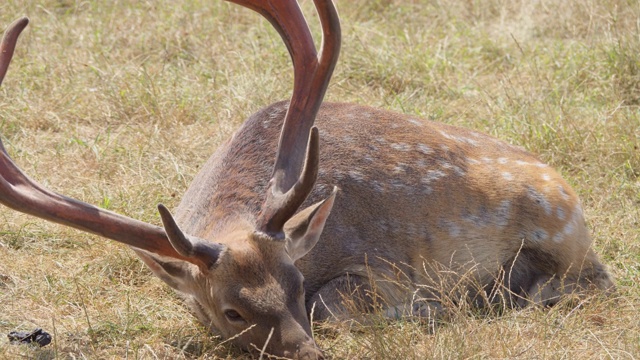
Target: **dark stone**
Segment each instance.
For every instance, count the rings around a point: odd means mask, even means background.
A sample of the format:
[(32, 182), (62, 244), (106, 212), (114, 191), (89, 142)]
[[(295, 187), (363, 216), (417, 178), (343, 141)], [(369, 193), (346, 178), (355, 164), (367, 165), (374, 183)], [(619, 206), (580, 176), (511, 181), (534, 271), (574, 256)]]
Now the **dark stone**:
[(51, 335), (39, 328), (38, 328), (32, 332), (19, 332), (15, 331), (10, 333), (7, 335), (9, 339), (11, 344), (23, 344), (34, 343), (41, 347), (48, 345), (51, 341)]

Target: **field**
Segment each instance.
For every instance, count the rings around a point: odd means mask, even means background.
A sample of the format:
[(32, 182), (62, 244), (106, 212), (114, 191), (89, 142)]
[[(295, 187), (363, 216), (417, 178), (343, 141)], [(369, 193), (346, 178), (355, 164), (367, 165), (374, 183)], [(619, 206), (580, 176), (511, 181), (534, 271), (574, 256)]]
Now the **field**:
[[(550, 309), (533, 308), (485, 314), (459, 303), (450, 321), (436, 328), (402, 321), (372, 325), (316, 326), (316, 339), (329, 356), (336, 359), (399, 359), (486, 358), (565, 359), (640, 358), (640, 89), (640, 2), (636, 0), (542, 0), (538, 1), (472, 0), (337, 0), (343, 28), (342, 53), (325, 99), (372, 105), (477, 130), (528, 149), (560, 171), (581, 197), (596, 249), (615, 277), (618, 291), (610, 298), (592, 297), (564, 302)], [(222, 1), (181, 0), (139, 1), (4, 0), (0, 6), (0, 30), (22, 15), (32, 20), (19, 42), (17, 52), (0, 91), (0, 133), (6, 149), (27, 174), (54, 191), (148, 222), (160, 225), (156, 203), (174, 207), (203, 162), (252, 112), (291, 95), (292, 71), (286, 48), (268, 22), (248, 9)], [(235, 359), (249, 356), (204, 330), (176, 296), (126, 246), (20, 214), (0, 205), (0, 358), (69, 359)], [(42, 327), (53, 335), (53, 342), (43, 349), (9, 345), (6, 333)], [(301, 2), (319, 40), (312, 1)]]

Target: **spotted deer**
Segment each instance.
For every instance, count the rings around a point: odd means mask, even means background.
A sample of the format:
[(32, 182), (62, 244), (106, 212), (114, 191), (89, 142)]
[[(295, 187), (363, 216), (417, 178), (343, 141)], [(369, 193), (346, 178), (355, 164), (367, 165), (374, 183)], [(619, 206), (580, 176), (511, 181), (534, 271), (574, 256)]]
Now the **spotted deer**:
[[(128, 244), (157, 277), (179, 292), (201, 323), (247, 349), (264, 348), (271, 354), (298, 359), (324, 358), (312, 336), (311, 321), (345, 320), (362, 312), (376, 311), (387, 316), (426, 317), (442, 313), (440, 297), (453, 291), (479, 303), (499, 301), (507, 305), (554, 304), (562, 294), (592, 288), (612, 290), (612, 280), (592, 249), (578, 196), (558, 173), (526, 151), (481, 133), (370, 107), (343, 103), (321, 103), (339, 54), (341, 33), (337, 12), (331, 0), (313, 0), (322, 25), (323, 41), (318, 55), (308, 27), (296, 1), (231, 0), (261, 13), (279, 32), (291, 56), (294, 68), (293, 95), (289, 101), (275, 103), (255, 113), (215, 152), (195, 178), (173, 215), (162, 205), (157, 206), (164, 228), (148, 224), (51, 192), (25, 176), (0, 145), (0, 202), (16, 210)], [(4, 36), (0, 56), (0, 84), (5, 75), (19, 35), (29, 21), (22, 18), (11, 25)]]

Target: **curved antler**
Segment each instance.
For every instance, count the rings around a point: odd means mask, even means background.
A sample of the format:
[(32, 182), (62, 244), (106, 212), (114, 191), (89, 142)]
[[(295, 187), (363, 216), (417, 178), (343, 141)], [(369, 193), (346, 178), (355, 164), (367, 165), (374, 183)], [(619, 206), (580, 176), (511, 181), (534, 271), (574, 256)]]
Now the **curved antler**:
[[(50, 191), (33, 181), (18, 168), (9, 156), (0, 139), (0, 203), (21, 212), (102, 236), (149, 252), (190, 262), (197, 265), (202, 269), (206, 269), (217, 260), (218, 248), (211, 243), (212, 251), (205, 251), (200, 243), (191, 253), (177, 251), (167, 237), (165, 230), (160, 227), (129, 218)], [(0, 45), (0, 85), (4, 78), (13, 54), (19, 35), (29, 22), (27, 18), (22, 18), (11, 24), (6, 32)], [(184, 237), (177, 240), (179, 250), (195, 248), (192, 244), (178, 243), (189, 240)], [(173, 233), (180, 232), (174, 222), (170, 222), (166, 232)], [(163, 217), (169, 216), (167, 210)]]
[(15, 21), (10, 25), (6, 31), (1, 44), (0, 45), (0, 86), (5, 76), (15, 49), (16, 44), (19, 36), (21, 32), (25, 29), (29, 22), (29, 18), (24, 17)]
[(272, 177), (258, 222), (259, 229), (274, 236), (281, 235), (284, 224), (297, 210), (311, 191), (317, 177), (319, 144), (317, 132), (311, 130), (339, 55), (341, 36), (339, 17), (331, 0), (314, 0), (323, 30), (323, 40), (319, 57), (307, 24), (296, 1), (272, 0), (229, 0), (257, 11), (270, 21), (280, 34), (288, 49), (294, 65), (294, 89), (281, 134)]

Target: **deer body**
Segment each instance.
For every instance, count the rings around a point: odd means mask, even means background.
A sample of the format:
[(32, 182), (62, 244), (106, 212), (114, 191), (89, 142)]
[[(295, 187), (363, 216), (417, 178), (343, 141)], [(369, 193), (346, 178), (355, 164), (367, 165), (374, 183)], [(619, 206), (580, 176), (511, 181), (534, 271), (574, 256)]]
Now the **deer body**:
[[(253, 114), (231, 138), (217, 150), (196, 177), (173, 216), (163, 205), (157, 205), (164, 227), (152, 225), (51, 192), (27, 177), (12, 160), (0, 141), (0, 203), (19, 211), (128, 244), (158, 277), (180, 293), (202, 323), (245, 348), (296, 359), (320, 359), (324, 357), (312, 337), (310, 318), (325, 320), (349, 318), (363, 311), (382, 310), (386, 316), (433, 316), (443, 296), (466, 297), (479, 304), (503, 300), (509, 305), (554, 304), (562, 294), (594, 286), (605, 291), (614, 285), (592, 249), (577, 196), (559, 175), (527, 152), (483, 134), (360, 105), (321, 103), (340, 50), (340, 25), (336, 10), (330, 0), (314, 0), (324, 34), (319, 54), (296, 0), (231, 0), (263, 14), (281, 34), (294, 63), (294, 84), (291, 102), (276, 103)], [(0, 85), (5, 77), (19, 35), (29, 22), (25, 17), (10, 25), (0, 45)]]
[[(592, 250), (578, 198), (557, 172), (524, 150), (480, 133), (373, 108), (350, 104), (324, 103), (316, 119), (321, 137), (321, 149), (319, 179), (307, 202), (311, 204), (328, 196), (334, 184), (341, 189), (318, 244), (307, 255), (296, 262), (305, 279), (307, 309), (316, 306), (315, 319), (327, 318), (340, 312), (342, 298), (337, 293), (349, 290), (336, 285), (335, 279), (347, 276), (363, 280), (360, 285), (368, 286), (374, 280), (378, 294), (387, 306), (403, 306), (415, 295), (392, 280), (405, 279), (417, 286), (439, 278), (438, 272), (442, 267), (464, 273), (472, 269), (480, 285), (492, 286), (501, 270), (512, 271), (509, 287), (515, 294), (532, 291), (538, 280), (548, 281), (550, 277), (566, 278), (567, 283), (583, 281), (598, 282), (606, 289), (610, 281)], [(274, 149), (288, 103), (276, 103), (254, 114), (216, 153), (197, 176), (176, 211), (176, 218), (189, 234), (215, 241), (225, 229), (219, 225), (257, 217), (273, 164), (273, 154), (263, 149)], [(327, 298), (335, 299), (336, 303), (327, 304)], [(323, 304), (316, 294), (324, 294)]]

